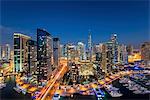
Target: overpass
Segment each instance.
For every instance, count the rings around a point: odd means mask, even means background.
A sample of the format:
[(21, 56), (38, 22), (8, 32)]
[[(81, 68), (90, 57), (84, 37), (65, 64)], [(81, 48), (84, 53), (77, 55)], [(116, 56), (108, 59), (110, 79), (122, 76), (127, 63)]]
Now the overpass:
[(46, 86), (44, 86), (36, 97), (36, 100), (47, 100), (45, 99), (50, 100), (52, 100), (54, 94), (58, 87), (58, 84), (60, 80), (67, 71), (68, 67), (65, 65), (63, 65), (59, 67), (59, 70), (57, 67), (57, 71), (56, 71), (54, 76), (48, 81)]

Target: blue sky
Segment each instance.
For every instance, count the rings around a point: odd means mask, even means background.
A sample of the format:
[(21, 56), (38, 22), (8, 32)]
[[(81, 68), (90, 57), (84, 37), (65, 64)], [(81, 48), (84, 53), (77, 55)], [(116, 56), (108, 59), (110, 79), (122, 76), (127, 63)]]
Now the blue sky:
[(111, 0), (103, 1), (73, 1), (75, 2), (69, 1), (50, 1), (46, 0), (42, 1), (38, 0), (27, 1), (23, 0), (19, 1), (3, 0), (1, 2), (1, 11), (0, 40), (0, 44), (8, 43), (12, 44), (12, 40), (13, 32), (21, 32), (34, 38), (36, 38), (36, 28), (44, 28), (54, 36), (60, 37), (61, 43), (73, 42), (75, 43), (79, 41), (82, 41), (87, 44), (88, 30), (91, 29), (92, 35), (92, 40), (94, 44), (108, 41), (110, 37), (111, 33), (118, 33), (118, 40), (120, 43), (129, 44), (136, 46), (142, 42), (148, 41), (150, 37), (149, 35), (150, 33), (149, 28), (150, 24), (149, 17), (149, 4), (148, 0), (139, 0), (121, 1), (117, 0), (115, 1)]

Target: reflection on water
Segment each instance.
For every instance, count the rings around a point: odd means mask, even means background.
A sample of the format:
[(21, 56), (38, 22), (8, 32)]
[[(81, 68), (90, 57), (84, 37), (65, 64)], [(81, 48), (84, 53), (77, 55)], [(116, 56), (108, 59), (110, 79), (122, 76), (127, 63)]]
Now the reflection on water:
[(0, 90), (0, 100), (31, 100), (31, 98), (29, 94), (25, 95), (21, 94), (22, 93), (17, 93), (13, 88), (15, 85), (15, 77), (13, 76), (7, 76), (9, 77), (5, 77), (5, 82), (7, 83), (5, 88), (4, 88)]

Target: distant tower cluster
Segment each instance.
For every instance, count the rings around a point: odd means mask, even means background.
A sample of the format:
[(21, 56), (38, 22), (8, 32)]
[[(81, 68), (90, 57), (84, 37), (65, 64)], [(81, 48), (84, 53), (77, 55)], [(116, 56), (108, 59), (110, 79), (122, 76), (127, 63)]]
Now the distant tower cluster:
[[(59, 50), (60, 46), (59, 42), (59, 38), (52, 38), (51, 34), (46, 31), (42, 29), (37, 29), (37, 39), (36, 41), (32, 40), (32, 38), (28, 36), (21, 33), (14, 33), (14, 71), (17, 72), (24, 72), (28, 74), (26, 75), (37, 75), (38, 80), (44, 79), (48, 79), (51, 74), (53, 66), (53, 62), (52, 62), (54, 59), (54, 65), (55, 67), (58, 66), (59, 58)], [(8, 46), (7, 47), (6, 51), (9, 51)], [(10, 53), (6, 53), (8, 57), (9, 54)], [(0, 51), (2, 52), (1, 48)]]
[[(77, 44), (68, 43), (64, 45), (60, 45), (60, 39), (58, 38), (53, 38), (51, 34), (48, 32), (42, 29), (37, 29), (37, 40), (35, 41), (31, 39), (31, 37), (24, 35), (20, 33), (14, 33), (14, 71), (17, 72), (24, 72), (29, 74), (27, 75), (37, 75), (37, 79), (40, 80), (45, 80), (49, 78), (51, 74), (52, 71), (59, 66), (59, 61), (61, 58), (65, 61), (66, 61), (71, 70), (74, 81), (74, 83), (76, 79), (74, 74), (78, 72), (78, 68), (76, 65), (77, 62), (82, 63), (90, 63), (94, 62), (99, 66), (94, 68), (99, 69), (100, 69), (102, 73), (108, 74), (113, 72), (112, 71), (116, 68), (116, 65), (129, 63), (128, 62), (128, 53), (132, 54), (132, 52), (131, 48), (126, 49), (128, 48), (124, 45), (118, 43), (117, 39), (117, 35), (116, 33), (112, 34), (109, 41), (107, 42), (98, 44), (93, 46), (92, 43), (92, 39), (91, 32), (89, 29), (88, 36), (88, 43), (86, 48), (86, 44), (82, 42), (78, 42)], [(142, 49), (143, 56), (148, 55), (147, 53), (149, 45), (147, 43), (142, 45), (141, 49)], [(6, 57), (8, 60), (9, 52), (9, 45), (6, 45)], [(2, 47), (0, 47), (0, 58), (4, 57), (3, 56)], [(147, 58), (142, 58), (145, 59), (149, 59)]]
[(112, 72), (115, 67), (116, 64), (124, 64), (128, 63), (127, 53), (126, 46), (122, 44), (119, 44), (117, 40), (117, 34), (112, 34), (110, 40), (110, 41), (96, 45), (93, 48), (93, 54), (95, 54), (95, 61), (96, 61), (101, 65), (102, 71), (103, 72), (105, 72), (107, 74)]

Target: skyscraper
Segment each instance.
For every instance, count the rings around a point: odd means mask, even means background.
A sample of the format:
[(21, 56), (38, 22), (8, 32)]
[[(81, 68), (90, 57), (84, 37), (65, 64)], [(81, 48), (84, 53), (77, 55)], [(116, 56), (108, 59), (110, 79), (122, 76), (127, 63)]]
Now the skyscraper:
[(52, 42), (52, 38), (51, 34), (46, 31), (42, 29), (37, 29), (37, 57), (38, 63), (38, 67), (37, 71), (38, 69), (38, 75), (39, 73), (38, 79), (47, 79), (49, 76), (52, 70), (52, 53), (53, 55), (52, 50), (53, 52), (52, 45), (53, 45)]
[(113, 63), (116, 64), (118, 63), (118, 45), (117, 38), (117, 34), (112, 34), (111, 38), (112, 46), (113, 59)]
[(27, 42), (30, 38), (31, 40), (31, 37), (24, 35), (20, 33), (14, 33), (14, 71), (17, 72), (21, 72), (25, 71), (26, 68), (24, 68), (28, 66), (26, 66), (28, 59), (28, 46)]
[(125, 45), (121, 44), (122, 45), (118, 45), (118, 63), (123, 64), (127, 64), (128, 63), (128, 59), (126, 47)]
[(2, 60), (2, 46), (0, 46), (0, 60)]
[(114, 51), (115, 53), (114, 49), (113, 42), (107, 42), (105, 43), (106, 49), (106, 54), (107, 64), (106, 65), (107, 73), (110, 73), (112, 71), (112, 67), (114, 64), (114, 58), (115, 60)]
[(128, 55), (132, 55), (133, 51), (133, 46), (131, 45), (129, 45), (126, 47)]
[(63, 45), (62, 50), (62, 56), (66, 58), (67, 58), (67, 54), (68, 44), (64, 44), (66, 45)]
[(8, 44), (6, 44), (5, 49), (5, 57), (8, 62), (10, 58), (10, 45)]
[(91, 62), (92, 60), (92, 44), (91, 35), (91, 31), (89, 29), (88, 40), (88, 56), (90, 57), (88, 57)]
[(58, 67), (59, 63), (60, 51), (60, 42), (59, 38), (53, 38), (53, 58), (54, 64), (54, 68)]
[(78, 76), (79, 74), (77, 65), (74, 63), (72, 63), (70, 70), (70, 74), (71, 72), (70, 76), (74, 85), (75, 84), (78, 82)]
[(141, 46), (141, 59), (145, 61), (143, 62), (145, 62), (146, 66), (150, 66), (150, 42), (144, 42)]
[(77, 47), (77, 49), (79, 60), (86, 60), (86, 55), (85, 44), (81, 42), (78, 42)]
[(70, 64), (70, 62), (74, 62), (75, 61), (76, 53), (76, 46), (72, 44), (67, 44), (67, 58), (69, 62)]
[(65, 46), (61, 44), (60, 45), (60, 57), (64, 57), (64, 53), (63, 55), (64, 52), (63, 47)]
[(6, 52), (5, 47), (4, 45), (2, 46), (1, 47), (2, 52), (1, 50), (2, 54), (2, 58), (4, 61), (5, 55), (5, 50)]
[(33, 40), (28, 40), (28, 59), (27, 66), (28, 64), (27, 71), (29, 75), (31, 75), (35, 74), (35, 73), (37, 69), (37, 42)]
[(99, 43), (98, 45), (94, 45), (93, 48), (93, 53), (95, 56), (95, 61), (100, 61), (101, 55), (101, 51), (100, 53), (101, 49), (100, 51), (101, 48)]
[(104, 73), (105, 71), (105, 75), (108, 71), (107, 70), (107, 59), (108, 61), (107, 56), (107, 48), (106, 44), (102, 44), (101, 58), (102, 60), (100, 64), (101, 64), (102, 70)]

